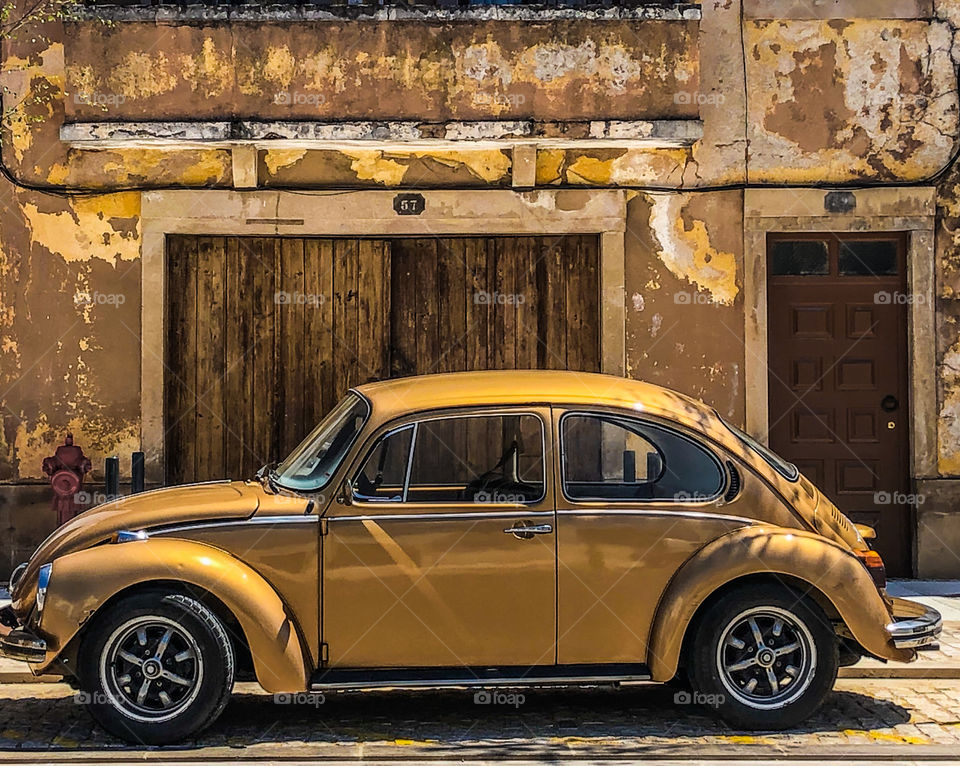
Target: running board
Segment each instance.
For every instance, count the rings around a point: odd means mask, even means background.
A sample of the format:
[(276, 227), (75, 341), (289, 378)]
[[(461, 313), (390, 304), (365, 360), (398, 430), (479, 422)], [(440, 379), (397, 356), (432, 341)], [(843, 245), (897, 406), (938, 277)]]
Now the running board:
[(475, 687), (502, 686), (609, 684), (646, 681), (650, 680), (649, 668), (644, 664), (585, 664), (544, 666), (464, 667), (376, 668), (335, 668), (318, 670), (311, 679), (311, 690), (354, 689), (366, 689), (392, 687), (411, 688), (415, 687), (428, 688), (463, 686)]

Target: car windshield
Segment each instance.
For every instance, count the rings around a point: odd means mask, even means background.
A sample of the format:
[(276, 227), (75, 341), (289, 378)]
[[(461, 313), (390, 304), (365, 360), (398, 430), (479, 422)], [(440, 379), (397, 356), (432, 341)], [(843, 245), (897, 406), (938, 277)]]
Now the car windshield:
[(369, 414), (369, 406), (366, 400), (354, 393), (350, 393), (327, 415), (271, 475), (274, 482), (286, 488), (298, 491), (316, 491), (327, 485), (361, 430)]
[(796, 466), (782, 458), (764, 445), (745, 432), (721, 418), (725, 426), (732, 432), (749, 448), (757, 453), (781, 475), (791, 481), (796, 481), (800, 475)]

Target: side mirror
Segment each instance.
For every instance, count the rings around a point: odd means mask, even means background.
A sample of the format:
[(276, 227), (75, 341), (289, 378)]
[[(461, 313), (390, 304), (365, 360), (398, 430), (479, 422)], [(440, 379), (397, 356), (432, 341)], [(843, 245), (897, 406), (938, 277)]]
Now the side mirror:
[(353, 504), (354, 498), (354, 488), (351, 479), (345, 479), (341, 487), (341, 491), (339, 496), (337, 499), (340, 504), (349, 506)]

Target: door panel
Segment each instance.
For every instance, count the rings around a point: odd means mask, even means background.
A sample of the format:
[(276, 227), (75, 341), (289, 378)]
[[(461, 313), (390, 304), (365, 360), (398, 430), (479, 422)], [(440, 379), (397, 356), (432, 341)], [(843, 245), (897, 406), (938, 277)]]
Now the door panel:
[[(550, 465), (549, 427), (533, 435), (530, 423), (549, 423), (549, 410), (540, 409), (444, 417), (398, 428), (364, 448), (368, 457), (351, 467), (360, 496), (381, 498), (347, 505), (335, 503), (328, 512), (328, 532), (323, 541), (323, 636), (329, 647), (329, 667), (340, 668), (434, 667), (491, 665), (530, 666), (556, 663), (556, 526), (551, 482), (544, 480), (544, 465)], [(408, 431), (413, 431), (414, 457), (407, 459), (396, 454), (408, 444)], [(524, 490), (539, 501), (520, 504)], [(490, 484), (491, 467), (501, 480)], [(483, 486), (474, 480), (486, 476)]]
[(901, 235), (846, 234), (772, 235), (769, 240), (769, 446), (792, 462), (855, 522), (866, 523), (877, 528), (876, 545), (892, 575), (910, 574), (911, 533), (909, 496), (906, 325), (905, 238)]

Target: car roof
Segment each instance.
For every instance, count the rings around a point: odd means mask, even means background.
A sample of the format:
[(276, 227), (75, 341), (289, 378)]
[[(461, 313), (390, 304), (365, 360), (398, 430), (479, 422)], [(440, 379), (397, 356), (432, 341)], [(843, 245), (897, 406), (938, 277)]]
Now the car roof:
[(437, 409), (482, 405), (542, 405), (611, 406), (668, 418), (698, 429), (716, 431), (720, 425), (718, 416), (713, 409), (685, 395), (650, 383), (605, 374), (571, 371), (531, 370), (503, 370), (448, 373), (408, 377), (364, 384), (353, 389), (370, 400), (376, 420), (384, 422), (406, 414)]

